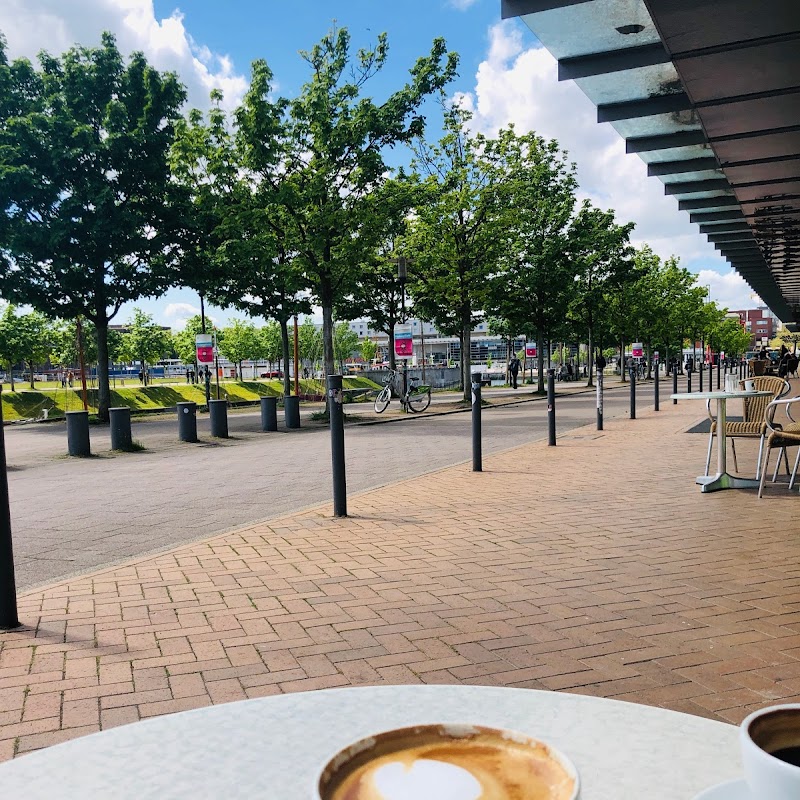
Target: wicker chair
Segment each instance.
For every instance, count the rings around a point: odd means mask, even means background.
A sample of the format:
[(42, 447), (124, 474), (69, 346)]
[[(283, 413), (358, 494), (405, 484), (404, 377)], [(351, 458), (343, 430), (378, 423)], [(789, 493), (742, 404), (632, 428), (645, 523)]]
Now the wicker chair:
[[(760, 476), (760, 471), (763, 449), (767, 431), (765, 412), (770, 402), (779, 399), (790, 391), (790, 385), (786, 380), (772, 376), (760, 376), (753, 379), (755, 391), (771, 391), (773, 396), (748, 397), (743, 399), (744, 412), (742, 422), (728, 421), (726, 425), (726, 439), (730, 439), (734, 464), (734, 471), (739, 472), (734, 442), (735, 438), (760, 439), (756, 476), (757, 480)], [(717, 427), (716, 419), (711, 412), (711, 404), (708, 400), (707, 411), (711, 421), (705, 475), (709, 474), (713, 443)], [(739, 381), (739, 388), (744, 392), (744, 381)]]
[[(791, 404), (800, 403), (800, 396), (783, 400), (775, 400), (768, 405), (765, 415), (765, 421), (768, 433), (763, 462), (760, 469), (761, 474), (758, 497), (762, 497), (763, 491), (771, 450), (779, 449), (778, 467), (782, 455), (786, 458), (786, 449), (790, 447), (800, 447), (800, 423), (794, 421), (791, 412)], [(783, 405), (790, 422), (782, 425), (774, 422), (774, 416), (776, 409)], [(800, 463), (800, 448), (794, 463), (789, 482), (789, 489), (793, 488)], [(773, 480), (777, 477), (777, 467)]]

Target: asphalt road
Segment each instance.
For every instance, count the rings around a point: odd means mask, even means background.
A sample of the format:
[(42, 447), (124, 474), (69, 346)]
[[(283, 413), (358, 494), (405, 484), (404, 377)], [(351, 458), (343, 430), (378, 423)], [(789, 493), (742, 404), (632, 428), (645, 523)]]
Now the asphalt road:
[[(18, 589), (30, 588), (276, 516), (331, 500), (330, 442), (328, 428), (305, 421), (301, 431), (260, 432), (258, 413), (230, 414), (231, 440), (211, 440), (207, 434), (207, 417), (199, 420), (200, 443), (177, 443), (175, 419), (171, 417), (134, 422), (132, 435), (146, 446), (145, 452), (110, 454), (107, 428), (92, 428), (93, 458), (72, 459), (65, 456), (66, 436), (63, 424), (7, 427), (5, 432)], [(443, 415), (413, 415), (391, 424), (346, 426), (347, 490), (349, 494), (422, 474), (471, 459), (471, 422), (469, 412)], [(486, 455), (547, 436), (546, 401), (541, 400), (483, 409), (483, 450)], [(594, 393), (560, 397), (556, 405), (559, 434), (596, 421)], [(629, 416), (629, 392), (623, 388), (606, 392), (605, 419)], [(652, 386), (639, 385), (636, 405), (642, 409), (652, 405)], [(508, 492), (529, 491), (509, 475)], [(373, 417), (362, 405), (348, 408), (367, 420)], [(486, 395), (503, 396), (510, 390), (487, 391)], [(662, 403), (670, 389), (662, 380)]]

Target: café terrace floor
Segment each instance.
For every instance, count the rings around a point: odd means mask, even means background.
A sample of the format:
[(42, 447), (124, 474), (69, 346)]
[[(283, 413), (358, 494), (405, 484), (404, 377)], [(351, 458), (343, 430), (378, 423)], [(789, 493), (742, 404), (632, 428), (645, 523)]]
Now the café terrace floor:
[[(703, 468), (707, 436), (685, 432), (706, 414), (702, 401), (662, 402), (661, 412), (640, 407), (637, 420), (610, 420), (601, 434), (592, 425), (563, 435), (555, 448), (538, 441), (484, 459), (484, 473), (472, 473), (469, 462), (350, 497), (348, 519), (332, 519), (330, 504), (279, 518), (20, 595), (21, 629), (0, 634), (0, 759), (147, 717), (264, 695), (351, 685), (399, 683), (487, 684), (583, 693), (665, 707), (737, 723), (753, 708), (800, 699), (800, 495), (769, 483), (761, 501), (753, 490), (701, 494), (693, 479)], [(757, 443), (739, 440), (739, 466), (754, 472)]]

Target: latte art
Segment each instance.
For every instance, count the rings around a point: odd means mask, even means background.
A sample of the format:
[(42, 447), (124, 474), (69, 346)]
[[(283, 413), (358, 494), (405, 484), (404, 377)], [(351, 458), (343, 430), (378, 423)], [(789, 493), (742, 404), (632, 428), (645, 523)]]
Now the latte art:
[(321, 800), (575, 800), (577, 793), (577, 776), (546, 745), (522, 736), (491, 729), (462, 726), (424, 726), (419, 728), (391, 731), (357, 743), (331, 761), (320, 780)]

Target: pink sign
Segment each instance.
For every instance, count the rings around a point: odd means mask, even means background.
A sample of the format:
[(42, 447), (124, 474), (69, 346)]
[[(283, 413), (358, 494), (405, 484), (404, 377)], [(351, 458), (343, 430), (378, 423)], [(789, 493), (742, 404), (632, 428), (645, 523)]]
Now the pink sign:
[(537, 346), (535, 342), (527, 342), (525, 346), (525, 354), (526, 358), (537, 358)]
[(394, 339), (395, 355), (402, 358), (409, 358), (413, 357), (413, 336), (411, 326), (406, 324), (400, 324), (395, 327)]
[(632, 356), (635, 358), (639, 358), (643, 356), (643, 345), (640, 343), (632, 343)]
[(205, 364), (209, 364), (213, 363), (214, 359), (213, 346), (197, 346), (196, 350), (198, 363)]

